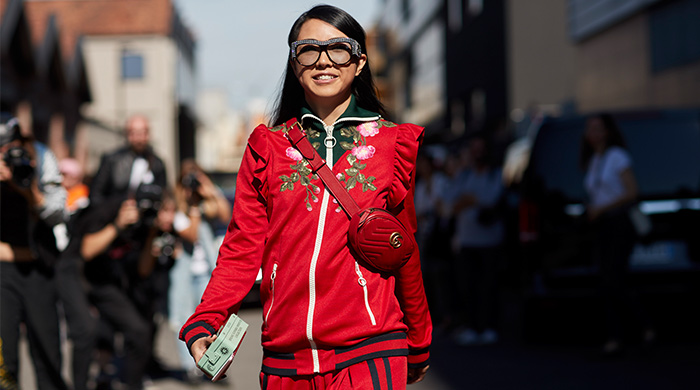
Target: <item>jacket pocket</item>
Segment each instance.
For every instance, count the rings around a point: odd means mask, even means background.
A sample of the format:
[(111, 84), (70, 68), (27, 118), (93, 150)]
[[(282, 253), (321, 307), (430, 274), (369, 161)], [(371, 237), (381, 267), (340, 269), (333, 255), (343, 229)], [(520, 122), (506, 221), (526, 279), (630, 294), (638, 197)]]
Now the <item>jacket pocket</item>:
[(277, 274), (278, 263), (274, 263), (272, 272), (270, 278), (270, 304), (264, 318), (265, 326), (267, 329), (268, 325), (268, 319), (274, 305), (275, 295), (275, 281)]
[(372, 325), (376, 327), (376, 320), (370, 305), (369, 300), (367, 282), (362, 273), (359, 266), (358, 262), (356, 260), (355, 265), (355, 271), (358, 276), (358, 284), (362, 287), (364, 296), (364, 301), (366, 309)]

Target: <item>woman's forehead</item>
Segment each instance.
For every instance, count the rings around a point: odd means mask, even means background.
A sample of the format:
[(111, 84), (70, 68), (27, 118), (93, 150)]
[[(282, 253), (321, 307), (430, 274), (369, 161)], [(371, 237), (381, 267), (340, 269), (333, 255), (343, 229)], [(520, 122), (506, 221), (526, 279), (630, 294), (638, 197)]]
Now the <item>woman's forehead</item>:
[(318, 19), (310, 19), (302, 25), (296, 40), (311, 39), (315, 39), (321, 41), (325, 41), (334, 38), (348, 37), (347, 35), (330, 24)]

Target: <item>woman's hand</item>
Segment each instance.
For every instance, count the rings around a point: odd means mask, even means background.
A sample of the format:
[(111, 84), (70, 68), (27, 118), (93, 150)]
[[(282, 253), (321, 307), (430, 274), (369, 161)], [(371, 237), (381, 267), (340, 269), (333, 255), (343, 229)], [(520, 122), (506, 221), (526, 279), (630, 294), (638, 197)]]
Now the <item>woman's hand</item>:
[(196, 363), (202, 358), (208, 348), (213, 342), (216, 339), (217, 335), (201, 338), (194, 342), (191, 347), (190, 351)]
[(429, 368), (429, 364), (428, 366), (417, 368), (408, 368), (408, 371), (407, 384), (412, 384), (420, 382), (423, 380)]

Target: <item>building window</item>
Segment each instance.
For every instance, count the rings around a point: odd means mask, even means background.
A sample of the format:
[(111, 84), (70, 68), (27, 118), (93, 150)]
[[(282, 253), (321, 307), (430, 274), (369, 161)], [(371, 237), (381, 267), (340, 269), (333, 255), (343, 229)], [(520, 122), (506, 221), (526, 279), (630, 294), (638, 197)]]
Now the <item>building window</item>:
[(693, 0), (684, 0), (673, 2), (653, 10), (650, 15), (650, 28), (651, 64), (653, 72), (659, 72), (670, 68), (687, 64), (700, 60), (700, 22), (700, 2)]
[(144, 61), (143, 57), (140, 53), (129, 50), (123, 50), (121, 60), (122, 78), (123, 80), (142, 79), (144, 76)]

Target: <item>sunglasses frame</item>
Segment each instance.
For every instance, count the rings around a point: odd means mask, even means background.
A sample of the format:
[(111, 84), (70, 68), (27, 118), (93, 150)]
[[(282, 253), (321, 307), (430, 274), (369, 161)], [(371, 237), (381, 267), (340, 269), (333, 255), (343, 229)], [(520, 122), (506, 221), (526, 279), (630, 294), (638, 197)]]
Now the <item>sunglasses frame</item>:
[[(302, 66), (312, 66), (316, 64), (320, 58), (322, 52), (325, 52), (332, 63), (340, 66), (348, 64), (354, 56), (359, 58), (362, 54), (360, 44), (354, 39), (347, 37), (341, 37), (339, 38), (335, 38), (325, 41), (320, 41), (313, 39), (306, 39), (292, 42), (290, 46), (291, 54), (291, 58)], [(320, 49), (318, 53), (318, 57), (315, 62), (309, 65), (305, 65), (300, 63), (297, 57), (296, 50), (299, 45), (312, 44), (318, 46)], [(351, 57), (347, 62), (340, 64), (335, 62), (328, 53), (328, 46), (338, 43), (348, 43), (351, 47)]]

